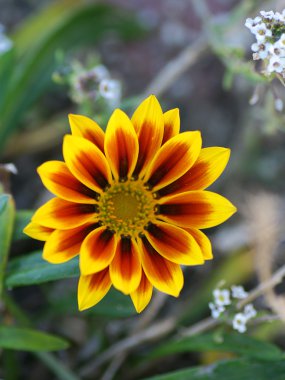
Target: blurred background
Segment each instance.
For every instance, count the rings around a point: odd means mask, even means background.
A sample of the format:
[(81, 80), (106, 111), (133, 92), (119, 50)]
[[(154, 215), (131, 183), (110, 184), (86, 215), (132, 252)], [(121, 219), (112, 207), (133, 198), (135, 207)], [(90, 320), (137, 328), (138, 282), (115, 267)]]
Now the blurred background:
[[(222, 146), (232, 148), (231, 160), (225, 172), (211, 189), (229, 198), (238, 208), (238, 213), (223, 225), (206, 231), (213, 244), (214, 260), (203, 266), (185, 269), (185, 286), (179, 299), (157, 295), (151, 302), (150, 309), (137, 316), (129, 299), (114, 290), (94, 309), (81, 313), (77, 312), (76, 291), (77, 278), (69, 278), (40, 284), (40, 280), (29, 283), (15, 276), (13, 264), (9, 267), (7, 283), (19, 314), (3, 316), (63, 337), (71, 342), (70, 348), (48, 356), (31, 353), (9, 351), (2, 355), (0, 377), (9, 379), (103, 379), (141, 379), (189, 366), (207, 364), (226, 356), (215, 352), (173, 353), (167, 360), (150, 356), (154, 347), (168, 340), (180, 331), (209, 316), (208, 303), (211, 299), (213, 289), (223, 280), (227, 285), (242, 284), (248, 290), (271, 278), (273, 272), (284, 264), (285, 119), (284, 114), (285, 88), (277, 79), (269, 80), (258, 73), (259, 65), (253, 62), (250, 47), (254, 40), (244, 25), (246, 17), (255, 17), (261, 9), (283, 11), (285, 1), (225, 0), (161, 0), (105, 1), (61, 0), (0, 0), (0, 141), (1, 163), (13, 163), (19, 173), (4, 180), (16, 201), (18, 226), (9, 260), (19, 260), (32, 252), (41, 250), (42, 244), (24, 236), (20, 231), (28, 222), (33, 210), (51, 197), (40, 182), (36, 169), (43, 161), (61, 159), (62, 137), (69, 132), (67, 113), (80, 113), (95, 119), (104, 128), (114, 108), (119, 107), (131, 114), (141, 99), (151, 93), (155, 94), (165, 110), (178, 107), (180, 111), (182, 130), (201, 130), (204, 146)], [(277, 320), (253, 326), (252, 335), (285, 346), (284, 334), (285, 302), (282, 296), (285, 287), (280, 285), (255, 301), (257, 308), (275, 313)], [(121, 350), (120, 343), (136, 332), (144, 333), (150, 327), (157, 328), (152, 341), (143, 341)], [(103, 357), (102, 352), (117, 344), (119, 348)], [(156, 323), (164, 320), (160, 331)]]

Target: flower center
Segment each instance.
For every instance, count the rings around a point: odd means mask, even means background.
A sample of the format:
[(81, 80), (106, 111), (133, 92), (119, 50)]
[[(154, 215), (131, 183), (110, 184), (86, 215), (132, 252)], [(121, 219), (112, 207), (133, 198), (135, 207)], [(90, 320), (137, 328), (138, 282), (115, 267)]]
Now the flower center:
[(120, 183), (116, 182), (112, 184), (110, 188), (105, 191), (101, 196), (99, 202), (99, 219), (101, 223), (120, 235), (137, 237), (139, 233), (143, 232), (145, 226), (151, 221), (155, 220), (155, 201), (151, 192), (146, 189), (140, 181), (128, 182)]

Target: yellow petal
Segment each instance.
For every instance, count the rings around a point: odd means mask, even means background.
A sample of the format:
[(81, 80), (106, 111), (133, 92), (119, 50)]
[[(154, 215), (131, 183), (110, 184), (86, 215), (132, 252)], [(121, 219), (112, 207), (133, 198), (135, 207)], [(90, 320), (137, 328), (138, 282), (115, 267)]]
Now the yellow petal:
[(127, 179), (133, 172), (136, 166), (139, 148), (137, 135), (129, 118), (122, 110), (117, 109), (113, 113), (107, 125), (105, 141), (105, 153), (115, 179)]
[(110, 265), (110, 275), (113, 286), (125, 294), (129, 294), (137, 289), (140, 283), (142, 270), (137, 246), (135, 242), (128, 238), (121, 237), (119, 240), (114, 258)]
[(162, 292), (166, 293), (175, 297), (178, 297), (181, 290), (184, 282), (183, 275), (182, 271), (179, 265), (172, 262), (166, 259), (159, 254), (151, 245), (145, 237), (138, 240), (141, 258), (143, 269), (148, 279), (156, 288)]
[(157, 221), (149, 225), (145, 233), (146, 238), (158, 253), (170, 261), (182, 265), (198, 265), (204, 263), (204, 259), (200, 248), (195, 239), (187, 232), (183, 229), (167, 223)]
[(54, 264), (62, 263), (68, 261), (79, 254), (81, 245), (86, 236), (94, 229), (98, 227), (98, 224), (91, 223), (87, 223), (87, 224), (79, 227), (67, 230), (55, 230), (50, 236), (46, 242), (43, 251), (43, 258), (47, 261)]
[(172, 195), (193, 190), (203, 190), (209, 186), (220, 176), (227, 164), (230, 156), (230, 150), (226, 148), (216, 147), (210, 147), (201, 149), (200, 154), (198, 158), (194, 164), (184, 175), (168, 185), (158, 191), (159, 197), (165, 196)]
[(81, 275), (79, 280), (78, 289), (78, 306), (80, 311), (87, 309), (97, 304), (108, 292), (111, 286), (111, 282), (108, 268), (95, 274), (86, 276)]
[(210, 241), (208, 237), (201, 231), (197, 229), (188, 228), (187, 230), (195, 239), (200, 247), (202, 253), (205, 260), (209, 260), (213, 258), (212, 250), (212, 246)]
[(24, 229), (23, 232), (27, 235), (34, 239), (40, 240), (42, 241), (46, 241), (54, 230), (53, 228), (50, 228), (42, 226), (41, 225), (34, 222), (30, 222)]
[(36, 223), (49, 228), (66, 230), (80, 226), (92, 220), (95, 222), (97, 217), (95, 210), (94, 205), (89, 205), (74, 203), (62, 200), (58, 198), (53, 198), (37, 210), (32, 218), (32, 222)]
[(55, 195), (59, 197), (68, 201), (82, 203), (92, 204), (97, 203), (95, 199), (97, 195), (94, 191), (90, 189), (80, 182), (72, 175), (67, 166), (64, 162), (58, 161), (50, 161), (43, 164), (38, 168), (38, 172), (40, 176), (43, 183), (47, 189)]
[(187, 227), (199, 229), (213, 227), (222, 223), (236, 212), (236, 208), (230, 201), (218, 194), (207, 191), (191, 191), (164, 198), (166, 199), (161, 198), (158, 202), (160, 204), (158, 218), (181, 227)]
[(100, 193), (105, 189), (112, 180), (111, 172), (105, 156), (96, 146), (89, 141), (83, 138), (66, 135), (63, 144), (63, 152), (64, 158), (69, 170), (78, 180), (89, 188)]
[(137, 312), (141, 313), (149, 303), (151, 299), (152, 295), (153, 287), (151, 283), (148, 280), (143, 271), (142, 272), (141, 280), (139, 286), (135, 291), (130, 294), (131, 298)]
[(144, 177), (143, 176), (148, 165), (161, 145), (164, 131), (164, 119), (161, 107), (158, 101), (154, 95), (151, 95), (141, 103), (134, 113), (131, 119), (138, 137), (139, 145), (139, 155), (134, 174), (136, 176)]
[(89, 118), (81, 115), (70, 114), (69, 119), (72, 135), (75, 136), (82, 137), (88, 140), (94, 144), (104, 153), (104, 132), (96, 122)]
[(164, 116), (164, 133), (162, 143), (162, 145), (171, 138), (178, 134), (180, 130), (180, 117), (179, 110), (178, 108), (167, 111), (163, 116)]
[(90, 233), (84, 241), (81, 248), (80, 253), (80, 270), (83, 275), (87, 275), (98, 272), (106, 268), (111, 262), (114, 256), (116, 250), (117, 244), (117, 236), (111, 231), (102, 226), (98, 228), (94, 231)]
[(202, 144), (201, 135), (199, 131), (193, 132), (185, 132), (175, 136), (166, 142), (158, 151), (149, 167), (145, 176), (144, 180), (155, 191), (167, 185), (183, 175), (189, 170), (198, 158)]

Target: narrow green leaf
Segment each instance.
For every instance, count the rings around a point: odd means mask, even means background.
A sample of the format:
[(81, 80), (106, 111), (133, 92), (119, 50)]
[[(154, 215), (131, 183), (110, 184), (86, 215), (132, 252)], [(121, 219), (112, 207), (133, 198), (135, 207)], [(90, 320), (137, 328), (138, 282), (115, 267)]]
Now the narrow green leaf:
[(259, 380), (285, 380), (285, 361), (275, 361), (268, 363), (264, 362), (241, 360), (230, 360), (228, 361), (221, 361), (208, 366), (202, 366), (185, 369), (157, 376), (146, 378), (142, 380), (250, 380), (254, 379)]
[[(80, 380), (67, 366), (50, 352), (43, 352), (35, 351), (33, 354), (47, 366), (50, 370), (55, 375), (57, 380)], [(5, 305), (7, 309), (15, 319), (19, 323), (24, 327), (28, 328), (31, 327), (31, 321), (28, 315), (26, 315), (24, 311), (20, 308), (10, 296), (6, 292), (5, 297)]]
[(10, 249), (11, 242), (15, 215), (15, 208), (14, 201), (11, 195), (6, 194), (2, 194), (0, 197), (0, 299), (2, 298), (3, 292), (4, 279), (7, 261)]
[(169, 341), (158, 347), (151, 353), (151, 357), (159, 357), (171, 354), (186, 352), (201, 352), (214, 351), (231, 352), (240, 355), (266, 361), (279, 360), (284, 359), (285, 357), (284, 353), (276, 346), (270, 343), (253, 338), (246, 335), (232, 333), (217, 336), (217, 334), (204, 334), (182, 339), (178, 341)]
[[(1, 82), (0, 91), (0, 107), (3, 100), (8, 89), (11, 77), (13, 74), (13, 68), (15, 64), (14, 48), (13, 48), (3, 54), (0, 54), (0, 84)], [(1, 127), (1, 117), (0, 119), (0, 129)]]
[[(5, 97), (0, 105), (1, 122), (0, 129), (0, 145), (3, 144), (8, 137), (15, 129), (19, 127), (21, 118), (27, 110), (38, 98), (42, 93), (52, 85), (51, 76), (56, 67), (56, 52), (59, 48), (66, 54), (68, 51), (73, 50), (77, 47), (92, 43), (96, 43), (103, 35), (106, 31), (118, 33), (123, 39), (132, 39), (141, 35), (142, 29), (136, 21), (133, 15), (123, 12), (116, 7), (103, 4), (87, 4), (82, 0), (79, 5), (74, 1), (69, 1), (70, 5), (66, 11), (59, 13), (60, 17), (50, 17), (48, 23), (42, 23), (40, 29), (37, 22), (33, 33), (29, 26), (27, 32), (22, 33), (26, 36), (22, 39), (18, 37), (18, 41), (27, 47), (27, 49), (15, 46), (16, 54), (18, 50), (22, 55), (20, 60), (21, 64), (15, 64), (9, 87), (9, 91), (6, 92)], [(69, 2), (65, 0), (55, 4), (56, 9)], [(27, 45), (27, 38), (32, 35), (34, 43)], [(53, 8), (44, 15), (55, 13)], [(18, 36), (21, 34), (21, 28), (18, 32)], [(45, 28), (41, 27), (45, 24)], [(26, 54), (22, 54), (24, 50)], [(37, 35), (36, 39), (33, 38)]]
[(48, 352), (37, 352), (33, 354), (38, 357), (50, 370), (52, 372), (56, 375), (56, 379), (63, 380), (80, 380), (80, 378), (69, 369), (64, 363), (59, 360), (55, 356)]
[(69, 345), (67, 341), (63, 339), (50, 334), (45, 333), (37, 331), (32, 329), (26, 328), (22, 328), (10, 326), (0, 326), (0, 348), (19, 350), (26, 351), (50, 351), (61, 350), (66, 349)]
[(79, 277), (78, 259), (76, 258), (63, 264), (51, 264), (42, 259), (42, 251), (37, 251), (22, 257), (11, 260), (7, 268), (7, 272), (5, 284), (9, 288), (26, 285), (38, 284), (65, 278), (75, 277)]
[(14, 228), (12, 240), (15, 241), (22, 239), (28, 239), (29, 237), (23, 233), (23, 230), (31, 220), (32, 214), (33, 216), (34, 211), (28, 210), (20, 210), (16, 212)]

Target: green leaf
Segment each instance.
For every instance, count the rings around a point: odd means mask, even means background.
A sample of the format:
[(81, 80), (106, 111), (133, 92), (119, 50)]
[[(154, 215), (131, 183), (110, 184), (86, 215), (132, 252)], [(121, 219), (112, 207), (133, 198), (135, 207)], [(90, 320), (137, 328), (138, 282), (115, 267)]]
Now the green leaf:
[(15, 214), (15, 208), (14, 201), (11, 195), (6, 194), (2, 194), (0, 197), (0, 299), (1, 301), (3, 291), (4, 279), (7, 262), (8, 257), (10, 249), (11, 242), (14, 222)]
[[(96, 306), (89, 309), (83, 312), (83, 314), (101, 316), (111, 318), (122, 318), (129, 317), (136, 314), (136, 312), (131, 300), (130, 297), (124, 295), (120, 292), (113, 288), (112, 288), (104, 298)], [(66, 289), (64, 297), (51, 290), (48, 296), (48, 306), (49, 304), (48, 310), (43, 310), (44, 314), (50, 313), (52, 317), (57, 317), (60, 315), (65, 315), (67, 310), (69, 310), (69, 314), (72, 315), (78, 314), (77, 295), (77, 290), (74, 286), (74, 288)]]
[(111, 289), (101, 302), (97, 305), (85, 313), (106, 316), (112, 318), (116, 318), (129, 317), (137, 314), (130, 298), (130, 297), (123, 294), (115, 289)]
[(65, 278), (75, 277), (79, 277), (78, 258), (73, 259), (68, 262), (61, 264), (51, 264), (42, 259), (42, 251), (37, 251), (25, 256), (11, 260), (7, 268), (7, 272), (5, 284), (9, 288), (26, 285), (38, 284)]
[(61, 350), (66, 349), (69, 345), (67, 341), (61, 338), (52, 335), (27, 328), (23, 328), (8, 326), (0, 326), (0, 348), (19, 350), (28, 351), (50, 351)]
[(201, 352), (214, 351), (231, 352), (240, 355), (266, 361), (279, 360), (284, 359), (285, 357), (284, 353), (276, 346), (270, 343), (253, 338), (246, 335), (231, 333), (232, 334), (227, 333), (223, 335), (219, 335), (215, 334), (204, 334), (182, 339), (178, 341), (169, 341), (158, 347), (152, 352), (151, 357), (159, 357), (171, 354), (186, 352)]
[(16, 212), (16, 214), (14, 228), (12, 240), (14, 241), (22, 239), (27, 239), (29, 238), (25, 233), (24, 235), (23, 230), (31, 220), (31, 218), (34, 213), (34, 211), (28, 210), (21, 210)]
[(252, 379), (261, 380), (285, 380), (285, 361), (274, 361), (270, 362), (270, 366), (267, 362), (249, 361), (240, 359), (240, 360), (221, 361), (208, 366), (202, 366), (185, 369), (165, 374), (143, 379), (144, 380), (254, 380)]

